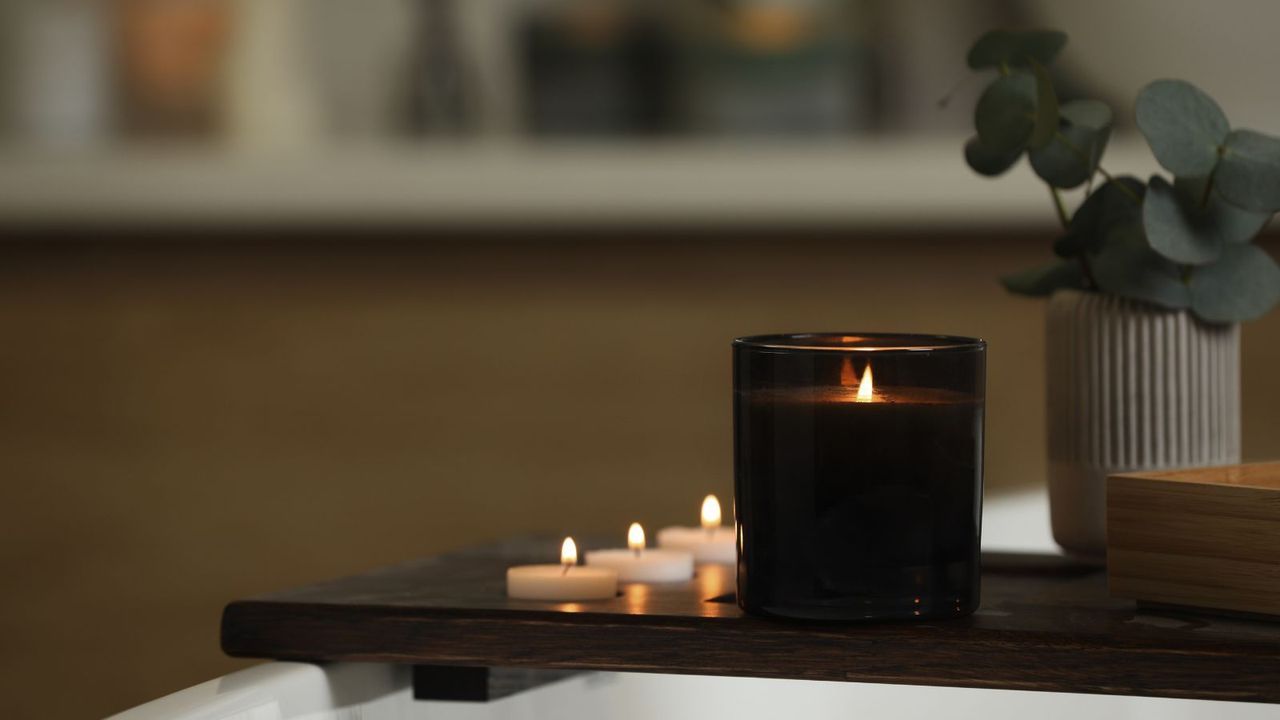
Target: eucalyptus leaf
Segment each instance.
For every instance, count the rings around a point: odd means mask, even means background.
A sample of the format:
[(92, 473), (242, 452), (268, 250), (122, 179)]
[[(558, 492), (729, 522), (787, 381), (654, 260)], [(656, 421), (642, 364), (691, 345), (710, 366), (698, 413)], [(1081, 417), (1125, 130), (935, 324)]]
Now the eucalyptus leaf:
[(1269, 218), (1269, 214), (1251, 212), (1230, 206), (1206, 188), (1207, 179), (1179, 179), (1172, 185), (1160, 176), (1152, 176), (1143, 206), (1143, 221), (1145, 233), (1152, 248), (1166, 258), (1183, 264), (1200, 265), (1217, 260), (1225, 244), (1246, 242), (1256, 235)]
[(1114, 230), (1141, 223), (1142, 201), (1146, 188), (1140, 180), (1131, 176), (1120, 176), (1100, 186), (1089, 195), (1072, 216), (1068, 226), (1068, 233), (1055, 244), (1055, 250), (1059, 255), (1074, 256), (1084, 252), (1096, 252), (1106, 243)]
[(1224, 199), (1210, 178), (1176, 178), (1174, 188), (1184, 208), (1191, 208), (1201, 222), (1213, 226), (1224, 243), (1242, 243), (1251, 241), (1269, 222), (1272, 216), (1271, 211), (1257, 212), (1243, 209), (1231, 204)]
[(1065, 122), (1070, 125), (1086, 127), (1097, 130), (1109, 129), (1113, 122), (1113, 114), (1109, 106), (1102, 101), (1085, 99), (1073, 101), (1063, 104), (1061, 108), (1061, 114)]
[(1061, 106), (1059, 128), (1050, 142), (1043, 147), (1031, 150), (1029, 157), (1033, 169), (1038, 176), (1053, 187), (1068, 189), (1076, 187), (1087, 181), (1095, 173), (1110, 136), (1112, 117), (1109, 107), (1101, 102), (1093, 100), (1067, 102)]
[(1192, 308), (1195, 314), (1202, 319), (1211, 322), (1239, 322), (1258, 318), (1272, 309), (1280, 299), (1280, 269), (1267, 253), (1255, 245), (1246, 243), (1224, 246), (1220, 259), (1215, 263), (1197, 268), (1192, 273), (1189, 285)]
[(1190, 83), (1179, 80), (1157, 80), (1144, 87), (1137, 99), (1135, 111), (1137, 123), (1158, 162), (1176, 176), (1200, 177), (1210, 175), (1218, 161), (1219, 148), (1227, 138), (1229, 124), (1221, 109), (1213, 99)]
[(1179, 266), (1158, 254), (1147, 245), (1141, 223), (1135, 222), (1112, 229), (1108, 234), (1108, 240), (1091, 259), (1092, 273), (1097, 284), (1103, 291), (1119, 296), (1151, 303), (1172, 309), (1189, 307), (1191, 300), (1187, 285), (1182, 282)]
[(1058, 289), (1083, 289), (1085, 285), (1084, 277), (1078, 262), (1055, 262), (1055, 263), (1004, 276), (1001, 281), (1005, 288), (1011, 292), (1024, 295), (1040, 297), (1050, 295)]
[(1059, 104), (1051, 77), (1044, 65), (1032, 60), (1030, 64), (1036, 84), (1036, 106), (1033, 130), (1028, 145), (1033, 149), (1042, 148), (1052, 141), (1059, 125)]
[(1162, 177), (1154, 176), (1149, 181), (1148, 190), (1143, 205), (1143, 223), (1146, 236), (1151, 247), (1161, 255), (1176, 262), (1188, 264), (1202, 264), (1216, 260), (1221, 251), (1222, 242), (1212, 226), (1198, 221), (1194, 214), (1183, 207), (1173, 186)]
[(997, 151), (989, 148), (982, 144), (981, 140), (975, 136), (966, 143), (965, 150), (965, 159), (970, 168), (982, 175), (991, 177), (1000, 175), (1009, 169), (1021, 156), (1023, 151), (1020, 147), (1007, 151)]
[(1024, 72), (996, 78), (981, 95), (975, 110), (975, 126), (982, 144), (995, 151), (1003, 153), (1025, 148), (1034, 130), (1036, 114), (1036, 82), (1032, 75)]
[(1228, 202), (1246, 210), (1265, 212), (1274, 212), (1280, 208), (1280, 139), (1250, 130), (1235, 130), (1227, 137), (1221, 160), (1214, 175), (1214, 181), (1219, 191)]
[(1067, 35), (1060, 31), (1046, 30), (1014, 31), (994, 30), (986, 33), (977, 40), (968, 53), (967, 62), (972, 70), (1005, 66), (1012, 68), (1027, 67), (1031, 61), (1047, 66), (1051, 64), (1067, 42)]

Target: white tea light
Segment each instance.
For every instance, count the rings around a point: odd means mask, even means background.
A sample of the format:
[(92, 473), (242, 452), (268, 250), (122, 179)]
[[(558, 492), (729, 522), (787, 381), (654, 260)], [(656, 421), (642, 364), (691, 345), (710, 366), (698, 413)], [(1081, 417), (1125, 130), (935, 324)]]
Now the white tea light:
[(602, 567), (616, 569), (620, 582), (674, 582), (690, 580), (693, 575), (693, 554), (685, 550), (659, 549), (646, 549), (645, 534), (639, 523), (632, 523), (628, 532), (628, 549), (612, 549), (586, 552), (587, 567)]
[(659, 531), (657, 539), (659, 547), (666, 548), (687, 550), (693, 553), (696, 561), (702, 563), (736, 564), (737, 560), (736, 535), (732, 527), (721, 527), (722, 514), (720, 504), (715, 495), (707, 495), (703, 502), (701, 510), (701, 527), (667, 527)]
[(516, 599), (564, 601), (596, 600), (616, 597), (618, 590), (619, 575), (615, 570), (605, 567), (585, 567), (577, 565), (577, 548), (572, 538), (565, 538), (561, 551), (561, 565), (546, 564), (509, 567), (507, 571), (507, 596)]

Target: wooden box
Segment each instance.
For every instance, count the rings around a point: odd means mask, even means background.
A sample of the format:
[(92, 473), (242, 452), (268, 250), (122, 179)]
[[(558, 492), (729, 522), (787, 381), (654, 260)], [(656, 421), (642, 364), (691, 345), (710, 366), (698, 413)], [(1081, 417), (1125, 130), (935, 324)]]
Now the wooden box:
[(1107, 559), (1111, 595), (1143, 602), (1280, 616), (1280, 462), (1171, 471), (1122, 473), (1107, 478)]

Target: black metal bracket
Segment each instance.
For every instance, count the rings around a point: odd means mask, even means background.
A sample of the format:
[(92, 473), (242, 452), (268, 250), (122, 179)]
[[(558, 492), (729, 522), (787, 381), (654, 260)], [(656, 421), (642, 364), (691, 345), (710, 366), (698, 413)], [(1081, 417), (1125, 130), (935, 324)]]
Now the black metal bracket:
[(555, 670), (520, 668), (500, 668), (457, 666), (414, 665), (412, 675), (414, 699), (420, 700), (486, 702), (506, 697), (571, 677), (581, 672), (574, 670)]

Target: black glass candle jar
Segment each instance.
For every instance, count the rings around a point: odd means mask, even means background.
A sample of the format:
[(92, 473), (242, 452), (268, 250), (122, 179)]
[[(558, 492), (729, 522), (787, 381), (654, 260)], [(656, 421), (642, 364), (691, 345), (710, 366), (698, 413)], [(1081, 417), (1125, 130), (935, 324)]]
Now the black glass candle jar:
[(738, 603), (747, 612), (781, 617), (836, 620), (961, 617), (976, 609), (979, 601), (981, 504), (986, 343), (982, 340), (947, 336), (848, 333), (779, 335), (740, 338), (734, 341), (735, 507), (739, 532)]

